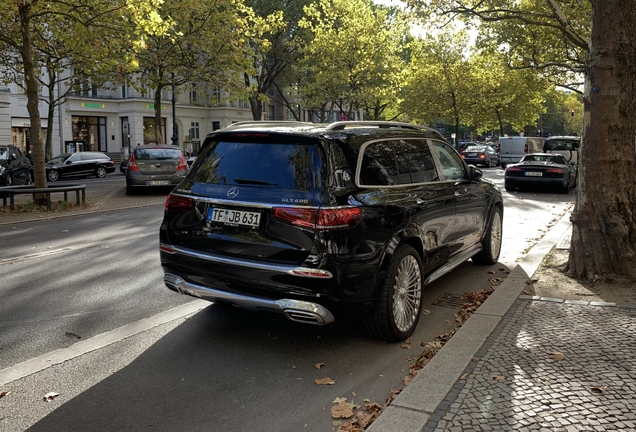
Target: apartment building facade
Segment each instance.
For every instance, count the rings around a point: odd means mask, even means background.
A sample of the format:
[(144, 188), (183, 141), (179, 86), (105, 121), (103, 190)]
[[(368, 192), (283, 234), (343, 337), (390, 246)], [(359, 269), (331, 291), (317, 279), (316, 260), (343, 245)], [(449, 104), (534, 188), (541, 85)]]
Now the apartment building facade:
[[(52, 124), (47, 121), (48, 106), (46, 95), (41, 95), (40, 113), (44, 138), (48, 133), (52, 134), (51, 157), (61, 153), (87, 151), (102, 151), (117, 161), (128, 156), (131, 149), (138, 144), (156, 144), (154, 130), (155, 125), (154, 94), (152, 90), (139, 91), (128, 84), (114, 88), (88, 88), (75, 93), (62, 104), (57, 106)], [(252, 120), (252, 114), (248, 103), (241, 101), (228, 101), (223, 91), (199, 92), (194, 88), (188, 91), (175, 93), (176, 142), (184, 152), (195, 154), (207, 133), (227, 126), (235, 122)], [(26, 107), (27, 99), (19, 87), (14, 84), (0, 89), (0, 143), (12, 143), (28, 154), (30, 148), (30, 121)], [(169, 89), (162, 92), (161, 99), (162, 135), (166, 143), (172, 143), (173, 129), (173, 114), (172, 93)], [(263, 109), (265, 120), (272, 109)]]

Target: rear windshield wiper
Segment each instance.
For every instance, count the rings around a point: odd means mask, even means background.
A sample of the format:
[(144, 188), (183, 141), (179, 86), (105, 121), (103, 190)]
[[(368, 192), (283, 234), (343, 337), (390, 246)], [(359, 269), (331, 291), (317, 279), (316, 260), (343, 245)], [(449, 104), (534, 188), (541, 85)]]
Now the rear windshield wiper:
[(276, 186), (279, 184), (277, 183), (272, 183), (265, 181), (256, 179), (240, 178), (233, 178), (233, 181), (239, 184), (245, 184), (266, 185), (271, 185)]

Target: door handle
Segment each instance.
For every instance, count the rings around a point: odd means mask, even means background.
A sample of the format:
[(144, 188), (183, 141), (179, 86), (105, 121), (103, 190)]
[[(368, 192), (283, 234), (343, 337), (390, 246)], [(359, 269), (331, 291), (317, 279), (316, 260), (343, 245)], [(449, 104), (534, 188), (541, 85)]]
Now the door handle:
[(426, 202), (425, 200), (421, 198), (417, 198), (416, 200), (416, 204), (421, 205), (425, 204)]
[(455, 196), (457, 197), (461, 197), (463, 195), (459, 190), (455, 190), (454, 193)]

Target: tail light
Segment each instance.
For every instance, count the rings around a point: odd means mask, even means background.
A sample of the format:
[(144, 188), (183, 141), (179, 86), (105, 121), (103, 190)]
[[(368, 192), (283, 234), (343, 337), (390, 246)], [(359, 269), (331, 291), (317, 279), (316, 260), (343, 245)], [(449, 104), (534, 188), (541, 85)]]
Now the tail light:
[(127, 165), (127, 170), (134, 171), (139, 171), (138, 165), (136, 163), (135, 158), (133, 153), (130, 158)]
[(485, 159), (486, 158), (486, 154), (483, 153), (479, 155), (480, 160), (481, 159)]
[(188, 170), (188, 167), (187, 162), (183, 154), (181, 154), (179, 164), (177, 168), (177, 171)]
[(553, 173), (562, 174), (564, 173), (564, 169), (556, 168), (551, 168), (546, 170), (546, 173)]
[(521, 172), (522, 170), (521, 168), (515, 167), (510, 167), (506, 169), (506, 172)]
[(170, 194), (167, 198), (165, 202), (164, 209), (165, 212), (176, 212), (190, 209), (194, 207), (194, 200), (190, 198), (187, 198)]
[(318, 229), (322, 230), (329, 229), (341, 229), (354, 227), (358, 225), (362, 217), (362, 209), (355, 207), (319, 209), (294, 208), (272, 208), (272, 215), (277, 218), (295, 225), (313, 229)]
[(461, 156), (463, 158), (467, 157), (465, 155), (465, 154), (462, 153)]

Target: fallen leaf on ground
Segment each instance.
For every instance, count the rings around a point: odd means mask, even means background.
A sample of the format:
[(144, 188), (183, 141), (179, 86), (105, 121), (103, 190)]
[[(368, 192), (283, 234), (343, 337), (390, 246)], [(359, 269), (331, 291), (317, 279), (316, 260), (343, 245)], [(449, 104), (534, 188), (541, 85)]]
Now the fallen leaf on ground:
[(424, 314), (430, 314), (430, 311), (426, 309), (423, 309), (421, 313)]
[(69, 337), (72, 337), (77, 339), (81, 339), (81, 336), (78, 335), (74, 333), (70, 332), (66, 332), (65, 335)]
[(548, 352), (548, 354), (552, 356), (555, 360), (560, 361), (564, 359), (565, 359), (565, 355), (559, 352)]
[(47, 402), (52, 400), (59, 396), (59, 393), (52, 392), (48, 392), (43, 398), (44, 401), (48, 401)]
[(606, 389), (607, 391), (607, 386), (590, 386), (590, 388), (593, 392), (603, 394), (605, 394)]
[(316, 385), (334, 385), (335, 383), (336, 382), (328, 377), (324, 377), (326, 378), (316, 379), (314, 380)]
[(493, 375), (492, 378), (497, 381), (501, 381), (505, 380), (505, 376), (501, 375)]
[(475, 362), (479, 361), (479, 358), (474, 357), (473, 359), (472, 357), (472, 361)]
[(460, 376), (460, 380), (464, 380), (467, 376), (467, 374), (464, 374)]
[(351, 408), (347, 404), (346, 402), (342, 402), (337, 405), (331, 406), (331, 414), (334, 419), (345, 418), (351, 418), (354, 414)]
[(292, 365), (291, 367), (292, 369), (296, 369), (298, 368), (294, 365)]
[(69, 230), (65, 229), (67, 230), (64, 230), (61, 232), (65, 233), (69, 232)]
[(352, 394), (354, 398), (358, 396), (357, 395), (355, 392), (352, 392)]
[(10, 392), (8, 391), (3, 391), (1, 392), (0, 393), (0, 398), (2, 398), (10, 394)]
[(346, 402), (347, 400), (347, 398), (339, 397), (337, 398), (333, 401), (331, 402), (335, 404), (340, 404), (342, 402)]
[(316, 369), (320, 369), (323, 365), (324, 366), (326, 365), (323, 363), (316, 363), (315, 366)]
[(400, 345), (400, 348), (405, 349), (409, 349), (411, 348), (410, 344), (406, 343), (404, 343)]

